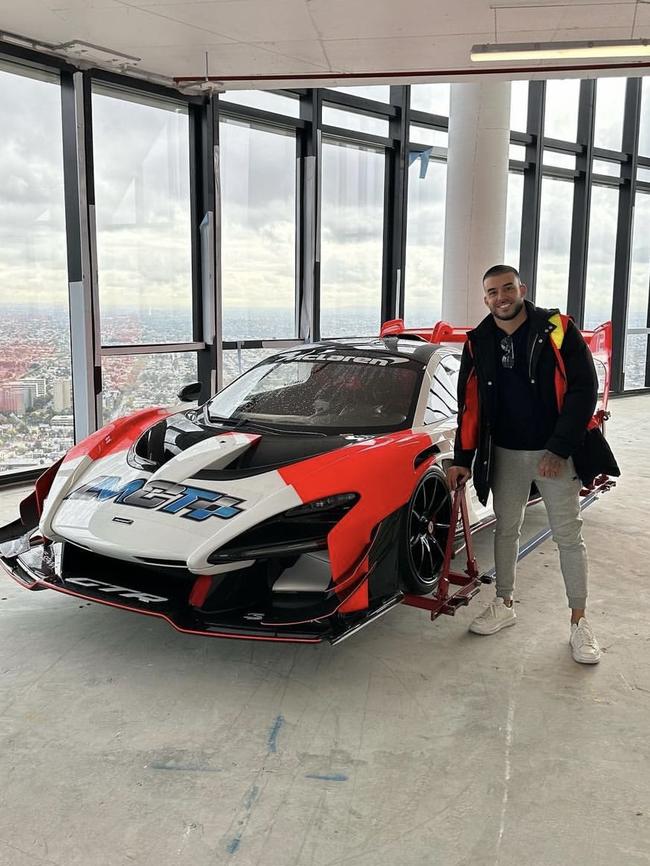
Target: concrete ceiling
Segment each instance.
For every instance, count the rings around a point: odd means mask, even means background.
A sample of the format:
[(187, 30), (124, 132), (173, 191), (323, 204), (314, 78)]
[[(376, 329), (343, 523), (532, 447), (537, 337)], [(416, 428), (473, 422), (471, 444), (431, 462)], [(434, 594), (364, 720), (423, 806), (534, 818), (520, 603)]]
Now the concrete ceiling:
[[(575, 0), (566, 3), (559, 0), (400, 0), (188, 0), (23, 0), (0, 4), (0, 28), (6, 41), (16, 41), (15, 34), (26, 37), (28, 44), (92, 63), (168, 80), (208, 75), (232, 88), (304, 86), (409, 81), (459, 80), (478, 71), (468, 60), (472, 44), (577, 40), (650, 38), (650, 0)], [(504, 77), (545, 77), (560, 64), (547, 61), (543, 64), (517, 63), (490, 65)], [(76, 51), (84, 45), (64, 47), (64, 43), (90, 43), (82, 56)], [(585, 75), (584, 62), (571, 64), (575, 74)], [(479, 74), (490, 74), (482, 63)], [(627, 70), (640, 67), (628, 61)], [(130, 57), (111, 56), (114, 51)]]

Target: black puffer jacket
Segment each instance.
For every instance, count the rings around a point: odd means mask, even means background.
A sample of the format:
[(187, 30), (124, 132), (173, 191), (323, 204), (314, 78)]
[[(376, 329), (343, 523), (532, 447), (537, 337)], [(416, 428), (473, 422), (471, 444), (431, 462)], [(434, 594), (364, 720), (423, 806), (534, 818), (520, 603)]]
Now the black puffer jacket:
[[(556, 327), (551, 320), (558, 312), (537, 307), (525, 300), (530, 326), (528, 347), (530, 383), (544, 408), (554, 420), (554, 429), (545, 449), (563, 458), (573, 457), (578, 474), (585, 483), (590, 483), (596, 473), (580, 451), (597, 402), (598, 384), (593, 359), (579, 330), (569, 319), (566, 323), (565, 334), (559, 351), (564, 363), (564, 392), (561, 411), (558, 411), (557, 371), (559, 366), (550, 336)], [(455, 465), (473, 468), (473, 481), (479, 500), (485, 505), (492, 485), (493, 457), (494, 446), (491, 431), (499, 411), (496, 383), (496, 365), (498, 360), (492, 315), (488, 315), (477, 327), (469, 332), (462, 356), (458, 387), (458, 402), (459, 410), (454, 461)]]

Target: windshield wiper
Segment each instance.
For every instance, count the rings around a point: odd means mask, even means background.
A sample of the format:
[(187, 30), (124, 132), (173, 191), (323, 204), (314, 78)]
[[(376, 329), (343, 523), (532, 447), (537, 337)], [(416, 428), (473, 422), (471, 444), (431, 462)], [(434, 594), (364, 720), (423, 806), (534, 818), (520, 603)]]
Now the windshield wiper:
[(207, 417), (210, 422), (224, 425), (233, 429), (237, 429), (248, 426), (267, 432), (275, 434), (297, 433), (301, 435), (308, 435), (326, 437), (326, 433), (319, 431), (311, 431), (303, 428), (295, 429), (291, 429), (283, 427), (275, 427), (269, 424), (245, 417), (227, 418), (221, 416), (213, 415), (208, 412)]

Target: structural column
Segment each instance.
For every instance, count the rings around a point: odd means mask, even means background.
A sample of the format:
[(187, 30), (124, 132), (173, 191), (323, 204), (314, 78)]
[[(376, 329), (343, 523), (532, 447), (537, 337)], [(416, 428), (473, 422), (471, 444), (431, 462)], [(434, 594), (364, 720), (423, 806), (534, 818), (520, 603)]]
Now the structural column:
[(502, 262), (505, 239), (509, 143), (510, 83), (499, 81), (451, 85), (448, 152), (442, 308), (443, 320), (459, 325), (475, 325), (486, 314), (481, 287), (481, 278), (487, 267)]

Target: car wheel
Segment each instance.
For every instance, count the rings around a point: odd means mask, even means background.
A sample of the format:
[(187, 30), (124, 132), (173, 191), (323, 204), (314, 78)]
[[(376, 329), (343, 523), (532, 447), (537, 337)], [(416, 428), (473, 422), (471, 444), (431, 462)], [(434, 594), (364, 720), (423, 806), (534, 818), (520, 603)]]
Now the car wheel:
[(433, 466), (419, 481), (413, 493), (405, 512), (400, 559), (402, 582), (407, 591), (422, 594), (427, 594), (433, 591), (437, 584), (444, 558), (445, 547), (449, 530), (451, 513), (451, 501), (449, 489), (444, 473), (439, 467)]

